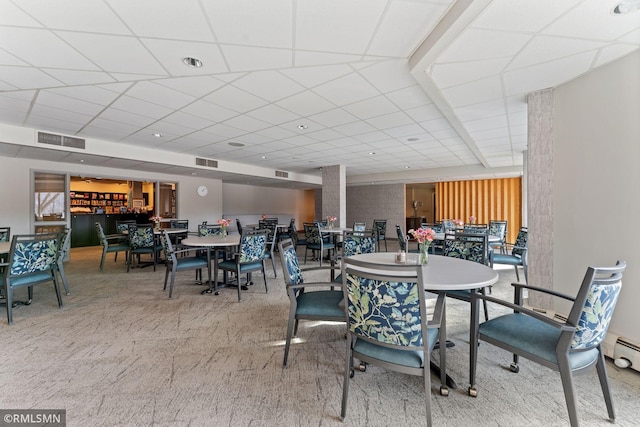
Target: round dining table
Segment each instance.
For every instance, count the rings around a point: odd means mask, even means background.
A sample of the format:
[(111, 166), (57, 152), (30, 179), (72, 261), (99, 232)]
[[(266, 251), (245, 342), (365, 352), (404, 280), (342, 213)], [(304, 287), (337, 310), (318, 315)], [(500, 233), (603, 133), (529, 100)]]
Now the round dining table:
[[(475, 371), (473, 362), (476, 356), (477, 346), (472, 344), (477, 342), (477, 333), (479, 321), (479, 300), (473, 297), (478, 289), (495, 284), (499, 278), (498, 273), (486, 265), (453, 257), (430, 255), (428, 263), (424, 267), (424, 287), (426, 291), (433, 291), (442, 292), (458, 290), (471, 290), (471, 303), (470, 348), (469, 371), (470, 384), (475, 384)], [(391, 252), (377, 252), (365, 254), (352, 255), (348, 258), (376, 264), (380, 268), (376, 268), (376, 272), (384, 274), (384, 267), (400, 265), (396, 260), (396, 254)], [(419, 254), (408, 253), (404, 265), (418, 265)], [(447, 376), (447, 385), (452, 388), (456, 388), (456, 384), (451, 378)], [(407, 272), (407, 277), (417, 277), (417, 273)], [(435, 371), (440, 368), (432, 364), (431, 369)], [(388, 272), (398, 276), (398, 270)]]
[[(240, 234), (227, 235), (225, 236), (218, 235), (200, 236), (190, 236), (181, 241), (181, 245), (197, 248), (205, 248), (207, 252), (207, 260), (210, 266), (211, 264), (211, 252), (212, 250), (216, 251), (222, 248), (226, 248), (240, 245)], [(214, 281), (212, 283), (211, 270), (210, 268), (208, 280), (209, 288), (203, 291), (202, 294), (215, 292), (217, 294), (218, 289), (217, 274)], [(218, 255), (214, 256), (215, 270), (217, 272)]]

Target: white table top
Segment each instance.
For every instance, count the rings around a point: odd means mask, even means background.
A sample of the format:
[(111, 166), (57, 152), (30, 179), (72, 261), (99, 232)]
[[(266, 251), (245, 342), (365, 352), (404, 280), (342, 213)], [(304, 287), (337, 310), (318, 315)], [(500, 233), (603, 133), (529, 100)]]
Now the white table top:
[(319, 230), (321, 233), (325, 233), (342, 234), (344, 230), (345, 231), (350, 231), (354, 230), (352, 228), (344, 227), (335, 227), (335, 226), (331, 228), (327, 227), (320, 227)]
[(8, 254), (10, 250), (11, 242), (0, 242), (0, 254)]
[[(275, 226), (279, 229), (287, 229), (289, 228), (289, 224), (278, 224)], [(259, 224), (247, 224), (246, 227), (249, 228), (255, 229), (259, 229)]]
[(197, 247), (217, 247), (234, 246), (239, 245), (240, 241), (240, 235), (236, 234), (234, 235), (227, 235), (226, 237), (216, 236), (191, 236), (181, 241), (182, 245)]
[[(447, 257), (429, 254), (429, 263), (425, 267), (425, 289), (430, 290), (457, 290), (476, 289), (491, 285), (497, 282), (499, 277), (497, 272), (491, 268), (482, 264), (456, 258), (452, 257)], [(395, 262), (396, 254), (392, 252), (377, 252), (375, 253), (354, 255), (348, 258), (352, 259), (374, 263), (382, 267), (386, 265), (391, 266), (399, 265)], [(419, 254), (410, 254), (407, 254), (407, 264), (417, 264)], [(388, 272), (392, 274), (399, 274), (396, 272)]]

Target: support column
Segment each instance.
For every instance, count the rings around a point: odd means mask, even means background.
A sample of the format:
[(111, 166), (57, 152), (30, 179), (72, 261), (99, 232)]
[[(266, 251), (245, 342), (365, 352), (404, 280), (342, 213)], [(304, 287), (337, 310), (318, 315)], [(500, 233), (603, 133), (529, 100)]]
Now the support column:
[(337, 216), (337, 225), (341, 227), (346, 227), (346, 165), (323, 166), (322, 177), (323, 184), (322, 189), (322, 217)]

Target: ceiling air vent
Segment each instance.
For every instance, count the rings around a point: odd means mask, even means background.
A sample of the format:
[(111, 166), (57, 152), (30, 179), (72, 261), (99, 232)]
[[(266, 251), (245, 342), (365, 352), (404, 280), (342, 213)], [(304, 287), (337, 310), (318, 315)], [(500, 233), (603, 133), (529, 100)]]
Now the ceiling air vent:
[(284, 178), (288, 178), (288, 172), (282, 171), (277, 171), (276, 169), (275, 174), (275, 176), (278, 177)]
[(218, 168), (218, 161), (209, 159), (199, 158), (196, 157), (196, 165), (201, 166), (213, 168)]
[(38, 132), (37, 137), (37, 142), (40, 143), (59, 146), (76, 148), (81, 149), (85, 149), (85, 139), (66, 136), (43, 132)]

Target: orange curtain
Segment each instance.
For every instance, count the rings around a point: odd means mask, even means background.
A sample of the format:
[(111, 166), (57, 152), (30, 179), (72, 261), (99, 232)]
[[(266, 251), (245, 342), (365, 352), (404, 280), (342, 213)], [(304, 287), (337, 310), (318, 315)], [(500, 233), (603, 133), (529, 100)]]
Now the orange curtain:
[(487, 224), (492, 220), (508, 220), (508, 229), (507, 242), (514, 242), (522, 222), (521, 212), (522, 208), (522, 178), (513, 178), (441, 182), (436, 183), (436, 220), (449, 219), (460, 219), (467, 223), (470, 216), (474, 216), (479, 224)]

